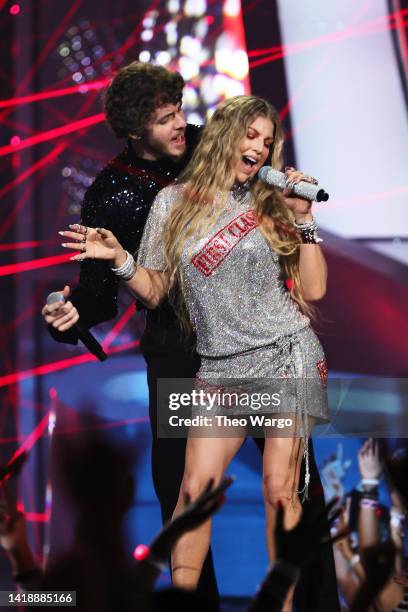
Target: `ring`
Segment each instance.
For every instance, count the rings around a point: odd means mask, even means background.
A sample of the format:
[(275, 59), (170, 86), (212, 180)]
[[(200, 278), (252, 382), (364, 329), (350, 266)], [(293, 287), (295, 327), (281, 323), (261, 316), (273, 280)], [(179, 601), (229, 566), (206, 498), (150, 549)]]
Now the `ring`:
[(287, 166), (286, 165), (284, 169), (285, 171), (286, 172), (291, 171), (295, 171), (295, 168), (293, 167)]

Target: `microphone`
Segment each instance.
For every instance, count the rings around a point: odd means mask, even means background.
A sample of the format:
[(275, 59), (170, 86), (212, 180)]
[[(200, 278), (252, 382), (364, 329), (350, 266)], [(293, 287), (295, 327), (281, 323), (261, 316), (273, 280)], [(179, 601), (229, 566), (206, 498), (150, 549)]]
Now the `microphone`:
[[(108, 356), (104, 351), (102, 347), (89, 330), (85, 329), (77, 321), (73, 327), (77, 333), (78, 337), (88, 350), (94, 355), (101, 361), (105, 361)], [(65, 303), (65, 299), (61, 292), (53, 292), (48, 295), (47, 300), (47, 306), (58, 302)]]
[[(296, 183), (292, 189), (292, 193), (297, 196), (311, 201), (326, 202), (329, 198), (329, 194), (317, 185), (302, 180), (300, 183)], [(287, 187), (287, 175), (271, 167), (264, 166), (259, 170), (258, 177), (264, 182), (283, 190)]]

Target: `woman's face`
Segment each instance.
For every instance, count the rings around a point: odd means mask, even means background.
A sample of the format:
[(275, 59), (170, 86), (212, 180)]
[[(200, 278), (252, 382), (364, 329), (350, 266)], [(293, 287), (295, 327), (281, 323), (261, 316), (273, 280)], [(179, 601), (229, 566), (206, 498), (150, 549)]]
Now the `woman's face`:
[(269, 155), (274, 136), (274, 126), (271, 120), (262, 116), (258, 116), (248, 127), (247, 132), (240, 144), (240, 158), (237, 164), (235, 172), (237, 181), (242, 183), (255, 176), (266, 160)]

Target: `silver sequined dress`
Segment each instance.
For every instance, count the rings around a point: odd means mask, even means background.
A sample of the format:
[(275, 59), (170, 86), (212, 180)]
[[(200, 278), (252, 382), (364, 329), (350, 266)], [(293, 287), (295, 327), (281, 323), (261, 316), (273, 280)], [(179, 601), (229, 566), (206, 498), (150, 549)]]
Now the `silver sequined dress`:
[[(259, 229), (254, 210), (250, 191), (238, 188), (230, 192), (225, 206), (214, 224), (200, 240), (189, 240), (183, 250), (181, 261), (185, 300), (197, 337), (197, 351), (202, 358), (198, 378), (203, 381), (222, 382), (228, 379), (257, 381), (256, 390), (277, 389), (277, 380), (292, 381), (284, 390), (284, 401), (273, 413), (294, 413), (299, 415), (303, 435), (308, 435), (310, 428), (305, 422), (305, 416), (310, 417), (312, 424), (327, 421), (326, 375), (327, 368), (321, 344), (311, 328), (309, 319), (301, 313), (282, 280), (278, 254), (271, 247)], [(184, 187), (173, 185), (161, 190), (153, 204), (145, 228), (138, 255), (138, 264), (148, 269), (163, 270), (165, 265), (161, 235), (164, 223)]]

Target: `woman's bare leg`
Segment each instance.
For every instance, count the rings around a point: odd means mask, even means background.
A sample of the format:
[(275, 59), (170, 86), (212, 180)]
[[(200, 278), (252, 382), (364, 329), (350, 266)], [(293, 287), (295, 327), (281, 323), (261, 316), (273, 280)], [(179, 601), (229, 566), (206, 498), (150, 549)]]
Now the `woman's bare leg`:
[[(266, 540), (270, 561), (276, 560), (274, 535), (275, 531), (277, 506), (278, 501), (283, 507), (284, 513), (284, 527), (289, 530), (296, 525), (301, 515), (301, 505), (298, 495), (300, 468), (303, 454), (303, 444), (301, 439), (290, 437), (284, 438), (274, 437), (265, 439), (265, 448), (263, 458), (263, 491), (265, 503), (266, 523)], [(282, 612), (288, 612), (292, 611), (293, 589), (289, 592)]]
[[(204, 489), (211, 477), (216, 485), (220, 482), (226, 469), (243, 442), (244, 436), (236, 438), (230, 438), (226, 437), (218, 438), (213, 437), (207, 438), (189, 437), (186, 450), (186, 465), (177, 505), (174, 512), (175, 517), (184, 510), (186, 493), (192, 501), (197, 498)], [(186, 589), (194, 590), (197, 585), (203, 564), (209, 548), (211, 533), (211, 519), (198, 528), (182, 536), (174, 547), (172, 554), (172, 576), (174, 585)]]

